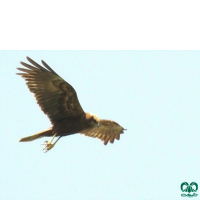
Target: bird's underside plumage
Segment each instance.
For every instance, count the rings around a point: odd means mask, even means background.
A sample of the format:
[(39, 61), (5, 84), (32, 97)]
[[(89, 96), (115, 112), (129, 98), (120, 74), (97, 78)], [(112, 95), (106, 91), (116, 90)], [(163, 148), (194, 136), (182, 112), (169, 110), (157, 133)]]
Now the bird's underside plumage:
[[(53, 136), (51, 141), (45, 144), (45, 150), (47, 151), (51, 149), (59, 139), (63, 136), (79, 133), (92, 137), (96, 137), (104, 141), (105, 146), (109, 140), (112, 144), (114, 141), (114, 139), (120, 139), (120, 134), (122, 134), (125, 129), (115, 122), (110, 120), (101, 120), (95, 115), (89, 113), (85, 113), (80, 104), (77, 96), (76, 92), (72, 86), (63, 79), (54, 71), (42, 60), (43, 67), (38, 64), (27, 56), (27, 59), (32, 65), (22, 62), (21, 63), (25, 68), (17, 68), (23, 73), (16, 73), (22, 76), (26, 81), (26, 83), (29, 89), (34, 95), (38, 103), (42, 110), (49, 118), (53, 126), (51, 128), (36, 134), (21, 139), (20, 142), (31, 141), (42, 137), (49, 136)], [(52, 141), (57, 135), (59, 137), (55, 143), (51, 144)]]

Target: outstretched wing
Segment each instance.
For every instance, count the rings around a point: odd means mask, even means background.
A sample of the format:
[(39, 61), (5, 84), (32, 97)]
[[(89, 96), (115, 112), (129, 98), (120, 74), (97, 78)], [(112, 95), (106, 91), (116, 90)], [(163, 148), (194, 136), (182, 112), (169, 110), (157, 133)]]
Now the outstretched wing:
[(105, 146), (110, 140), (110, 143), (113, 143), (115, 138), (116, 139), (119, 140), (120, 138), (120, 134), (123, 134), (125, 129), (115, 122), (110, 120), (100, 120), (99, 125), (82, 131), (80, 133), (85, 135), (88, 136), (92, 137), (96, 137), (102, 140), (103, 141), (104, 141)]
[(24, 73), (16, 73), (22, 76), (26, 80), (29, 90), (34, 94), (37, 101), (43, 112), (47, 114), (52, 124), (54, 124), (68, 117), (77, 116), (84, 112), (78, 100), (77, 94), (73, 87), (69, 84), (63, 79), (55, 72), (42, 60), (43, 67), (38, 64), (27, 56), (27, 60), (34, 66), (32, 66), (23, 62), (20, 63), (27, 68), (16, 68)]

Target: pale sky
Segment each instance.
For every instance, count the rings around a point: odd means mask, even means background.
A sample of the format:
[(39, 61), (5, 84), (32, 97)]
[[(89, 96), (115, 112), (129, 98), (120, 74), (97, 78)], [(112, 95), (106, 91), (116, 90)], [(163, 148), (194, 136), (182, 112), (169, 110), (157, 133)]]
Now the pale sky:
[[(0, 196), (2, 200), (62, 200), (66, 199), (77, 200), (97, 200), (164, 199), (182, 199), (180, 187), (182, 182), (197, 182), (200, 186), (200, 160), (199, 156), (200, 148), (200, 92), (199, 88), (200, 82), (200, 51), (0, 51), (1, 67), (1, 97), (0, 156)], [(42, 143), (51, 138), (44, 138), (28, 143), (18, 143), (19, 139), (49, 128), (51, 124), (46, 115), (41, 111), (34, 98), (33, 94), (29, 92), (24, 80), (14, 73), (18, 72), (16, 68), (21, 66), (20, 61), (28, 62), (25, 57), (28, 56), (40, 64), (42, 58), (50, 67), (75, 88), (81, 105), (86, 112), (94, 113), (103, 119), (112, 119), (127, 129), (119, 140), (105, 146), (101, 140), (78, 134), (61, 138), (54, 148), (47, 153), (42, 152)]]

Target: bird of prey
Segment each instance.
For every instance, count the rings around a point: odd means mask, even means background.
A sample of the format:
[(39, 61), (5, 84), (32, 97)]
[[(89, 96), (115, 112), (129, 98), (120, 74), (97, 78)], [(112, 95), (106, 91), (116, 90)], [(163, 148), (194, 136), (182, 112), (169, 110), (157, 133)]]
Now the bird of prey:
[[(27, 57), (27, 59), (32, 65), (22, 62), (21, 63), (25, 68), (16, 68), (23, 73), (16, 73), (24, 78), (29, 89), (34, 95), (42, 111), (47, 115), (51, 122), (52, 127), (48, 129), (30, 136), (20, 139), (20, 142), (24, 142), (31, 141), (44, 137), (52, 137), (50, 141), (45, 141), (44, 144), (45, 146), (43, 150), (46, 152), (53, 148), (57, 142), (62, 136), (66, 136), (77, 133), (83, 134), (92, 137), (96, 137), (104, 141), (105, 146), (110, 140), (110, 143), (114, 143), (114, 139), (120, 140), (120, 135), (127, 129), (125, 129), (117, 123), (113, 121), (101, 119), (96, 115), (89, 113), (85, 113), (80, 104), (75, 90), (73, 87), (62, 78), (42, 60), (43, 67), (40, 65), (31, 59), (32, 58)], [(56, 141), (53, 143), (54, 137), (58, 137)]]

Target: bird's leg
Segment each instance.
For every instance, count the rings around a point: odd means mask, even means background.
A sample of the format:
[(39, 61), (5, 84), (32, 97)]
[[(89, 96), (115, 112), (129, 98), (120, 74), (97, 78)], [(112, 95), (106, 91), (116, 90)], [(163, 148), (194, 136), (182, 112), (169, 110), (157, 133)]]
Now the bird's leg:
[(42, 149), (46, 152), (45, 153), (47, 152), (54, 147), (57, 142), (61, 137), (61, 135), (52, 145), (52, 142), (57, 135), (58, 134), (54, 134), (51, 140), (50, 141), (46, 141), (44, 142), (46, 143), (42, 144), (46, 146)]

